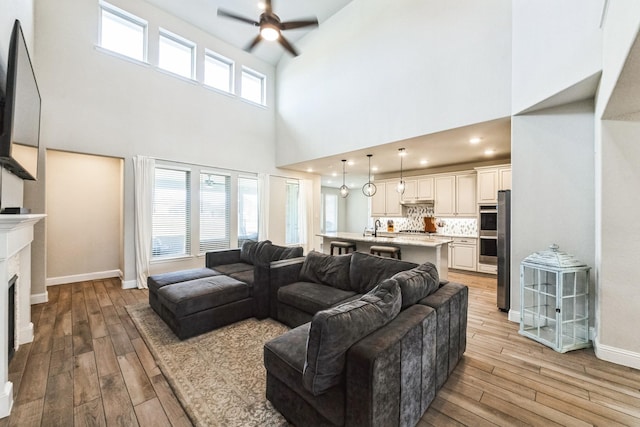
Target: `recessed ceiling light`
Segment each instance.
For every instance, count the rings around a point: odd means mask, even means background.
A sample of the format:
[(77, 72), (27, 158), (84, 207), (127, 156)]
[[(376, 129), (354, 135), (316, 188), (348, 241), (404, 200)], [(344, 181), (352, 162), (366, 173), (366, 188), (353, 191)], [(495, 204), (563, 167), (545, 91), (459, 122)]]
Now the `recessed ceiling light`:
[(374, 166), (370, 169), (373, 171), (378, 171), (378, 167), (376, 166)]
[(420, 160), (420, 164), (422, 165), (426, 165), (428, 162), (427, 160), (423, 159), (424, 160)]
[(469, 139), (469, 143), (473, 144), (477, 144), (481, 142), (481, 138), (477, 137), (476, 137)]
[(336, 171), (335, 173), (334, 171), (332, 174), (333, 177), (336, 177), (337, 175)]
[(348, 160), (347, 165), (352, 166), (354, 165), (354, 162), (353, 161), (349, 161)]
[(265, 2), (261, 1), (257, 3), (257, 7), (261, 10), (265, 10), (266, 8)]
[(313, 171), (313, 169), (312, 168), (308, 168), (307, 171), (308, 173), (312, 173)]
[(484, 154), (487, 156), (493, 156), (491, 155), (495, 154), (495, 150), (493, 149), (488, 149), (484, 151)]

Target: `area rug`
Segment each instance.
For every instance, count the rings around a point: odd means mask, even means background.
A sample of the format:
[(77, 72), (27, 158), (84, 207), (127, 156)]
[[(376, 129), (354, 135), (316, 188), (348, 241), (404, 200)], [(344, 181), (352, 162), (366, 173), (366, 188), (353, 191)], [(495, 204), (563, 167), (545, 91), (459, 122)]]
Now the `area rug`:
[(265, 399), (266, 373), (263, 363), (263, 346), (265, 342), (286, 332), (287, 327), (271, 319), (259, 320), (252, 318), (183, 341), (179, 340), (148, 304), (144, 303), (125, 307), (186, 412), (196, 426), (288, 426), (287, 420)]

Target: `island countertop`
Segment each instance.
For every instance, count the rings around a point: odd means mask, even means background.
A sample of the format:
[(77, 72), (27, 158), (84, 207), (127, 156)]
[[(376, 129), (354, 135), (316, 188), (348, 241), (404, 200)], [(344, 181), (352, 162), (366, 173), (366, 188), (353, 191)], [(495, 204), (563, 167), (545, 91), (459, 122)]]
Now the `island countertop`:
[(452, 239), (444, 237), (424, 236), (417, 235), (405, 236), (398, 236), (392, 237), (388, 236), (382, 237), (384, 236), (375, 237), (371, 235), (364, 236), (360, 233), (337, 232), (335, 233), (327, 233), (319, 234), (317, 235), (327, 239), (347, 240), (357, 242), (363, 242), (371, 244), (389, 244), (391, 243), (396, 245), (428, 247), (438, 247), (453, 241)]

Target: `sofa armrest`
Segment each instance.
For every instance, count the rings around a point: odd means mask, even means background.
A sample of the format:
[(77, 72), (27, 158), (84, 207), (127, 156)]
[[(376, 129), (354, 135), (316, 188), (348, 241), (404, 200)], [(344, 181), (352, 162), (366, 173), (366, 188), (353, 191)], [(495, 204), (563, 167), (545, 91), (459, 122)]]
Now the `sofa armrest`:
[(293, 283), (298, 281), (299, 276), (305, 257), (297, 257), (299, 258), (294, 258), (271, 262), (270, 264), (269, 279), (269, 316), (274, 319), (277, 319), (277, 311), (278, 303), (277, 294), (280, 287)]
[(436, 313), (432, 308), (416, 304), (403, 311), (392, 321), (352, 346), (347, 353), (346, 388), (347, 426), (381, 426), (416, 425), (435, 396), (436, 387), (435, 364), (435, 351)]
[(218, 250), (207, 252), (205, 256), (205, 266), (208, 268), (212, 268), (218, 265), (225, 265), (230, 264), (237, 263), (241, 262), (240, 255), (240, 249), (221, 249), (223, 250)]

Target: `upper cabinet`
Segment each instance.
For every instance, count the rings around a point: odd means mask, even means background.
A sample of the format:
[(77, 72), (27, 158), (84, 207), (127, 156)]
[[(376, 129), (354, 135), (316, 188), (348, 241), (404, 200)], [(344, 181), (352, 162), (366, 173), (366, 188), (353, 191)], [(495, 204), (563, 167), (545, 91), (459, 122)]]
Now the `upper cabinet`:
[(389, 180), (387, 181), (376, 181), (375, 183), (377, 190), (372, 198), (371, 211), (371, 215), (374, 217), (385, 217), (402, 216), (402, 207), (400, 203), (400, 193), (396, 192), (396, 187), (398, 180)]
[(473, 217), (477, 216), (476, 189), (476, 176), (475, 172), (450, 175), (435, 176), (434, 181), (435, 199), (434, 212), (436, 216), (468, 216)]
[(496, 166), (477, 168), (477, 202), (480, 204), (493, 204), (497, 203), (497, 194), (499, 190), (511, 190), (511, 165), (499, 165), (501, 166)]
[(405, 191), (402, 196), (402, 200), (406, 201), (417, 200), (434, 200), (434, 178), (429, 176), (421, 176), (419, 177), (412, 177), (405, 179)]

